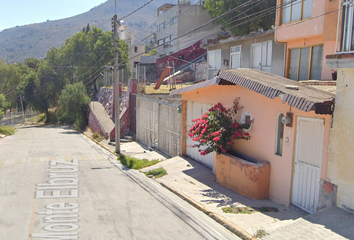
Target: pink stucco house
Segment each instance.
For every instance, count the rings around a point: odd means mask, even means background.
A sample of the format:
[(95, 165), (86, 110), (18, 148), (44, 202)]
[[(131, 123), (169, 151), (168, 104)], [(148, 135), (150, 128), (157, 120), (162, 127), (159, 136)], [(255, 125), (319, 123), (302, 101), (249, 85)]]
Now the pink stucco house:
[[(242, 156), (256, 159), (260, 164), (270, 162), (269, 189), (265, 196), (276, 202), (286, 205), (293, 204), (309, 212), (313, 212), (332, 204), (331, 200), (332, 194), (327, 191), (328, 185), (326, 181), (327, 175), (327, 165), (329, 137), (334, 101), (334, 95), (274, 74), (263, 72), (253, 69), (240, 69), (219, 70), (214, 79), (172, 91), (171, 95), (180, 94), (182, 99), (182, 155), (186, 155), (202, 163), (212, 169), (218, 182), (218, 176), (226, 174), (229, 180), (236, 179), (231, 169), (238, 168), (245, 173), (247, 178), (256, 171), (256, 167), (246, 169), (231, 159), (228, 167), (219, 168), (221, 160), (225, 165), (225, 157), (220, 158), (220, 155), (212, 154), (201, 156), (196, 148), (187, 147), (193, 143), (186, 133), (191, 126), (191, 120), (201, 116), (213, 105), (220, 102), (226, 107), (231, 107), (233, 101), (236, 97), (240, 97), (239, 103), (243, 108), (236, 117), (242, 122), (245, 118), (254, 120), (249, 131), (251, 137), (250, 141), (239, 140), (234, 142), (232, 149)], [(267, 181), (267, 178), (251, 178), (256, 181)], [(243, 191), (236, 191), (242, 194), (250, 189)], [(229, 186), (239, 183), (231, 182)], [(266, 185), (258, 189), (265, 189)], [(238, 182), (243, 181), (239, 177)], [(248, 196), (252, 198), (252, 195), (244, 194)]]
[(335, 53), (336, 36), (337, 30), (338, 8), (339, 0), (277, 0), (277, 7), (275, 27), (275, 39), (277, 43), (282, 43), (286, 44), (285, 77), (289, 78), (296, 81), (307, 80), (331, 80), (333, 69), (326, 66), (326, 55)]

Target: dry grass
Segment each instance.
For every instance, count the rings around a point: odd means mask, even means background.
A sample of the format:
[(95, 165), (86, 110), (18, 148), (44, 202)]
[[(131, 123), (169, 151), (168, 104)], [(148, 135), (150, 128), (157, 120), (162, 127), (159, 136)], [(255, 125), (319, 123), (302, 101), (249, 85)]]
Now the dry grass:
[[(170, 86), (166, 85), (161, 85), (159, 89), (157, 90), (154, 89), (154, 86), (156, 85), (147, 85), (145, 89), (145, 93), (147, 94), (158, 93), (169, 93), (170, 91)], [(181, 84), (177, 84), (176, 89), (179, 89), (185, 87), (190, 85), (182, 84), (182, 87)]]
[[(153, 94), (160, 93), (170, 93), (170, 86), (162, 84), (158, 90), (156, 90), (154, 88), (155, 84), (151, 84), (153, 85), (147, 84), (144, 91), (144, 84), (142, 83), (140, 83), (139, 89), (139, 93)], [(190, 84), (177, 84), (176, 89), (179, 89), (188, 86), (190, 86)], [(123, 86), (122, 90), (125, 91), (127, 91), (127, 86)], [(111, 86), (110, 88), (112, 88)]]

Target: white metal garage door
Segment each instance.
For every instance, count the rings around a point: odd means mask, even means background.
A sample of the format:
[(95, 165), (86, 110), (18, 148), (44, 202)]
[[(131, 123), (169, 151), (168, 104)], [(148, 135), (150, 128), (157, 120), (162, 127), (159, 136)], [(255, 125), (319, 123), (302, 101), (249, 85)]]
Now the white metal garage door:
[[(187, 132), (193, 125), (192, 120), (200, 117), (211, 108), (211, 105), (202, 103), (188, 101), (187, 106)], [(203, 164), (212, 169), (213, 167), (213, 160), (214, 154), (212, 153), (208, 154), (204, 156), (200, 155), (197, 148), (187, 147), (196, 143), (196, 142), (191, 139), (187, 133), (187, 138), (186, 145), (187, 143), (186, 155)]]

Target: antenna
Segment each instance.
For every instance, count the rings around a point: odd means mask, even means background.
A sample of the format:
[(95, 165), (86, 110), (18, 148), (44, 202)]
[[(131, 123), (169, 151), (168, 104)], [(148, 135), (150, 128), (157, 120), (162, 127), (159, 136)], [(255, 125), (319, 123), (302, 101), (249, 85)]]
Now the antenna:
[(117, 0), (115, 0), (115, 16), (117, 14), (116, 9), (116, 4)]

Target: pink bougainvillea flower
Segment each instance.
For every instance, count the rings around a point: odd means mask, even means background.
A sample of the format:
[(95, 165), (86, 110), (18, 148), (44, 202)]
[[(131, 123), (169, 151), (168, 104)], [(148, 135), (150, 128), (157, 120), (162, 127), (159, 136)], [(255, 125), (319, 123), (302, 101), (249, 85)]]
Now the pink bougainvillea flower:
[(249, 139), (249, 134), (242, 131), (243, 127), (240, 126), (233, 118), (239, 109), (242, 109), (238, 105), (238, 99), (234, 99), (232, 108), (225, 108), (221, 103), (217, 103), (212, 107), (204, 114), (199, 118), (193, 120), (194, 125), (189, 131), (188, 136), (192, 138), (193, 140), (199, 142), (193, 146), (199, 148), (201, 147), (205, 149), (203, 150), (198, 149), (198, 151), (201, 155), (205, 155), (215, 151), (218, 153), (225, 152), (230, 148), (233, 144), (232, 138), (237, 139)]

